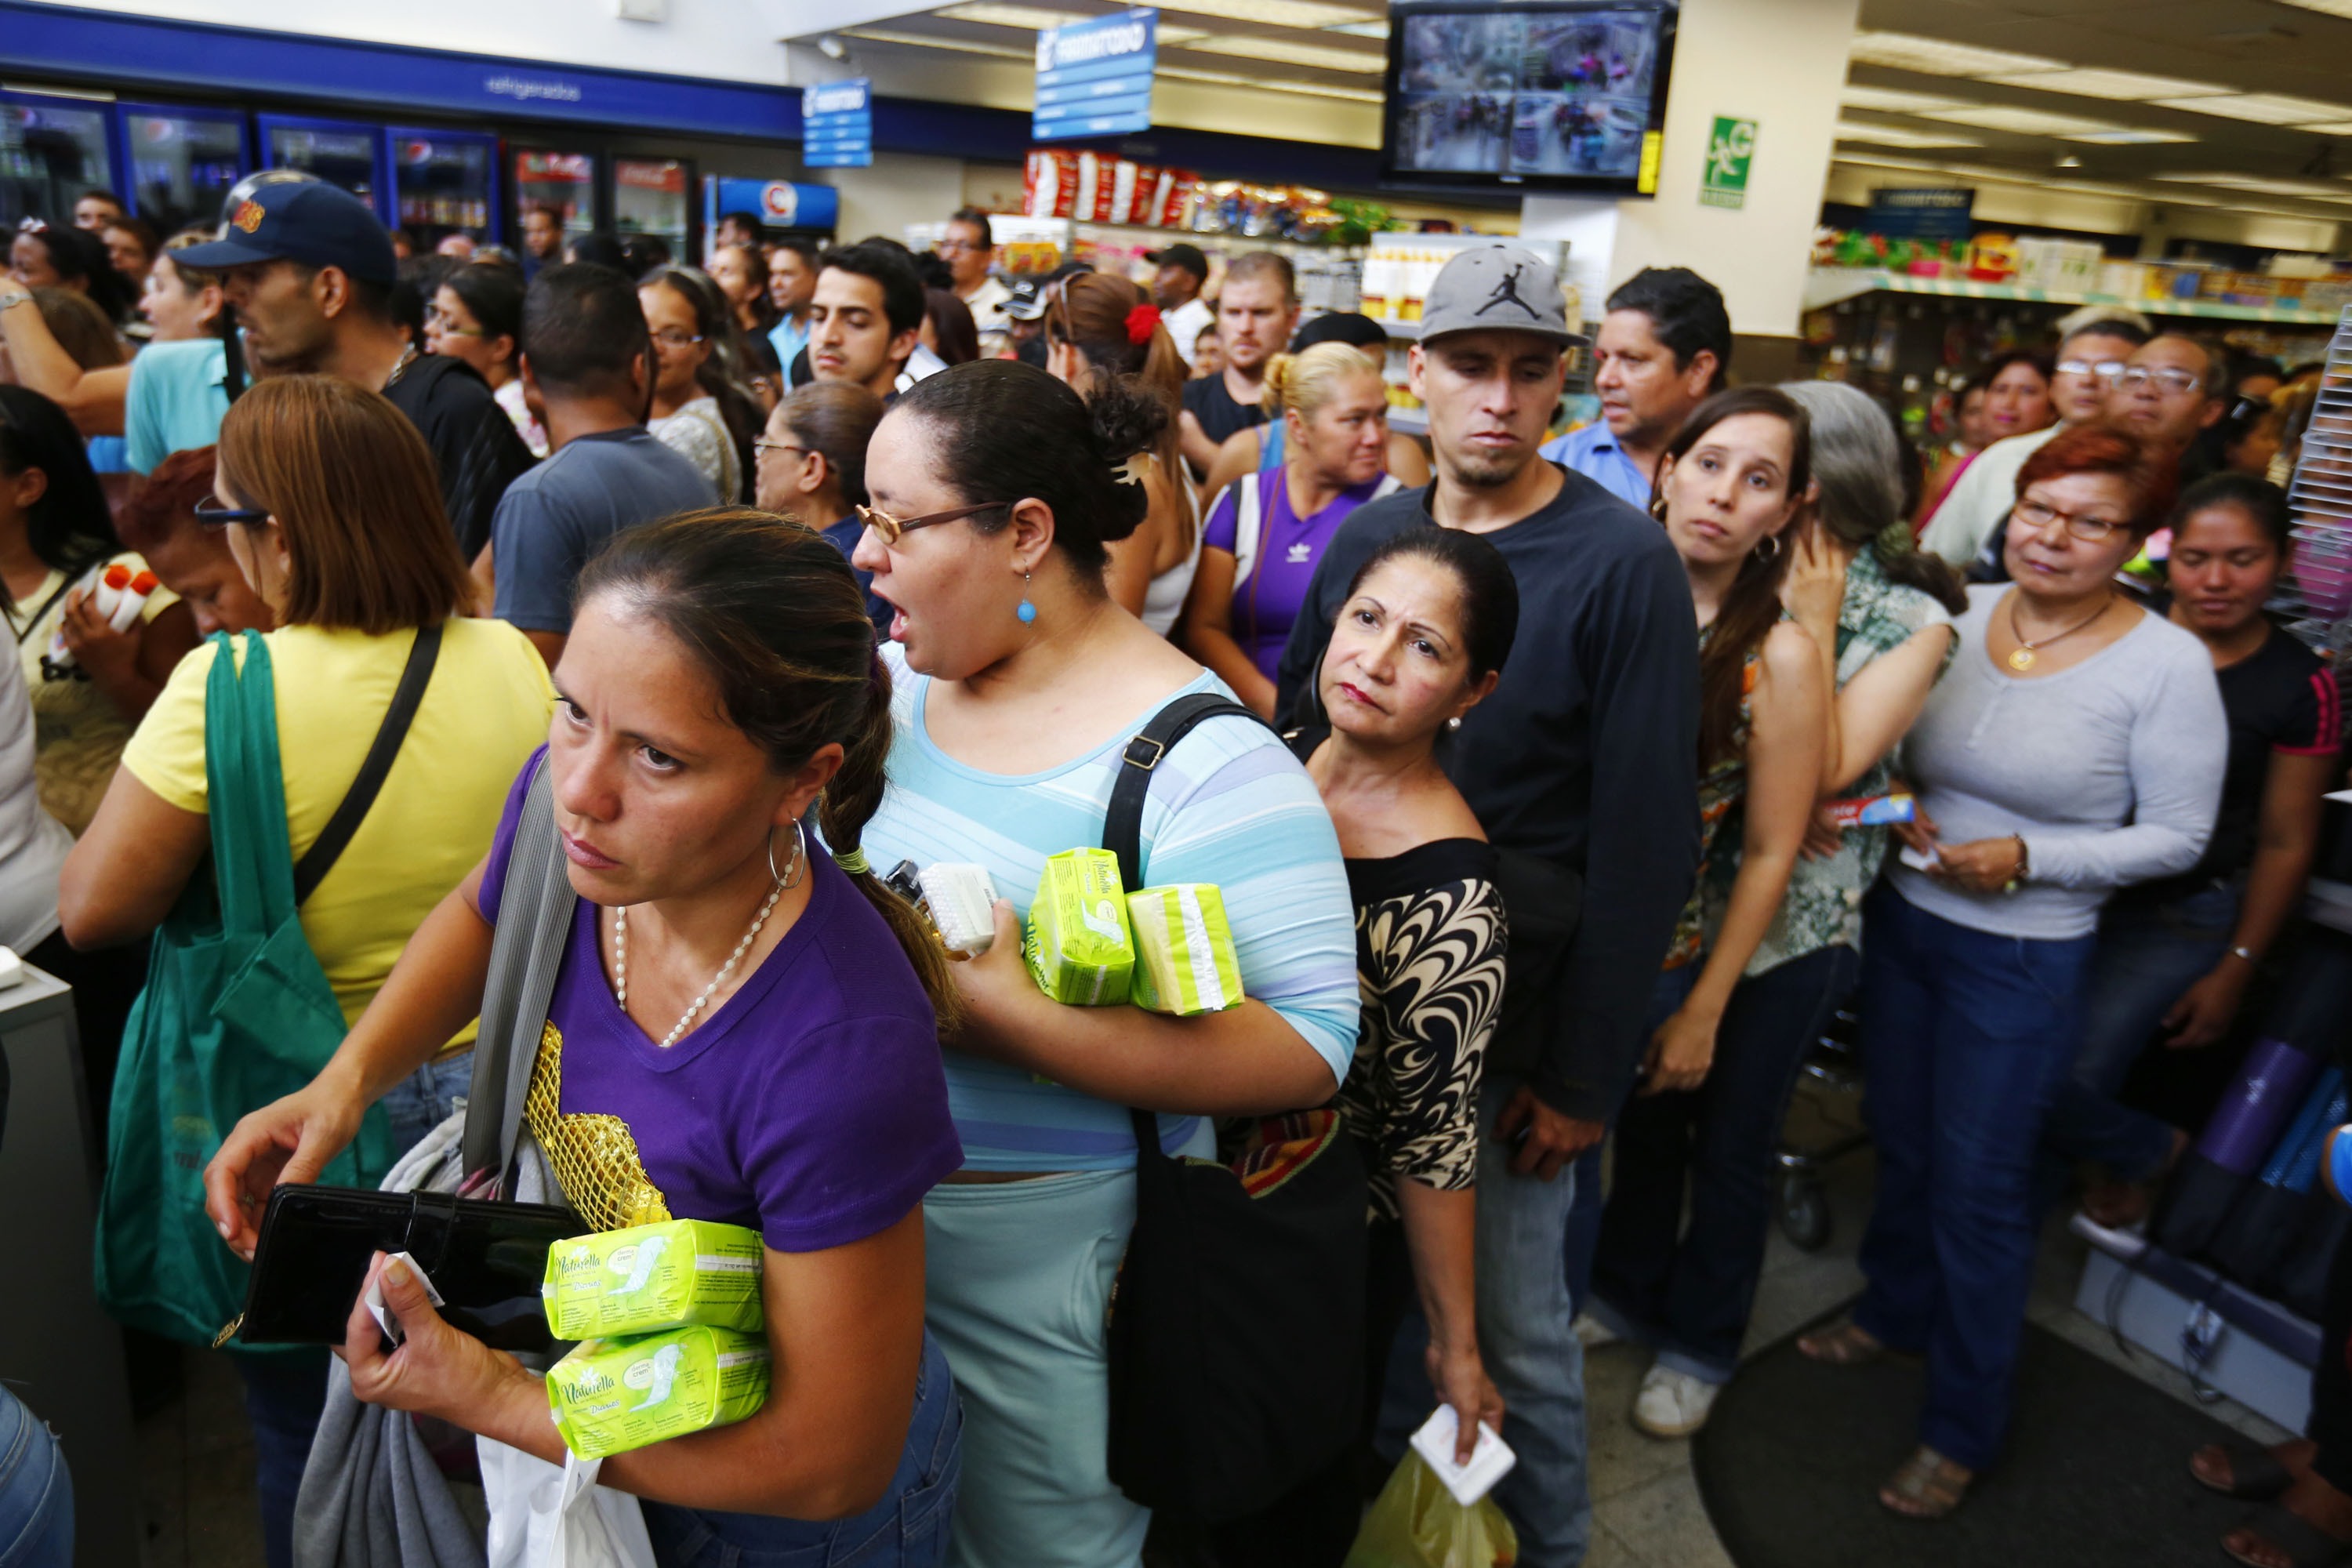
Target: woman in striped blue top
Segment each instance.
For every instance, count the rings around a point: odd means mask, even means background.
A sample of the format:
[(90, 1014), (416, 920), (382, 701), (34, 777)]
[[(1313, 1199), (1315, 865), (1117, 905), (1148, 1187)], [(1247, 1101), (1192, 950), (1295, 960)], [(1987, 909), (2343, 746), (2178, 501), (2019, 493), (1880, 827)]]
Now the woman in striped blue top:
[(955, 968), (969, 1016), (947, 1052), (947, 1080), (966, 1166), (926, 1199), (928, 1316), (963, 1391), (970, 1432), (950, 1561), (972, 1568), (1114, 1568), (1139, 1563), (1150, 1516), (1108, 1480), (1106, 1307), (1135, 1212), (1130, 1106), (1157, 1111), (1163, 1149), (1207, 1154), (1211, 1118), (1325, 1104), (1349, 1067), (1360, 1026), (1351, 906), (1338, 839), (1309, 777), (1270, 731), (1237, 717), (1210, 719), (1172, 746), (1156, 766), (1139, 837), (1144, 883), (1211, 882), (1222, 889), (1248, 1002), (1223, 1013), (1180, 1020), (1131, 1007), (1067, 1007), (1045, 999), (1021, 964), (1018, 932), (1048, 855), (1097, 844), (1123, 743), (1171, 699), (1223, 686), (1107, 596), (1104, 545), (1132, 531), (1147, 505), (1131, 456), (1149, 449), (1167, 416), (1160, 403), (1115, 389), (1087, 402), (1041, 370), (983, 360), (928, 379), (901, 395), (873, 437), (866, 472), (874, 504), (854, 561), (895, 611), (887, 647), (897, 733), (883, 804), (864, 835), (873, 862), (980, 862), (1002, 896), (992, 950)]

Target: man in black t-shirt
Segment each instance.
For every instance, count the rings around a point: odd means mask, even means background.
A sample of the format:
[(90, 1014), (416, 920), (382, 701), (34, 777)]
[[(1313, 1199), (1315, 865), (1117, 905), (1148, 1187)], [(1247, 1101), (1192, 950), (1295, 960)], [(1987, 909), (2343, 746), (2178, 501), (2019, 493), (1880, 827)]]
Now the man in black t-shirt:
[(324, 374), (383, 395), (416, 426), (434, 456), (446, 510), (461, 550), (470, 561), (488, 540), (493, 511), (508, 485), (534, 461), (483, 378), (459, 361), (419, 354), (393, 312), (391, 298), (398, 268), (390, 237), (364, 202), (324, 182), (290, 181), (259, 185), (228, 216), (222, 239), (174, 253), (178, 265), (220, 273), (225, 295), (244, 331), (247, 357), (255, 375)]
[(1298, 316), (1294, 271), (1288, 260), (1274, 252), (1251, 252), (1235, 258), (1228, 267), (1218, 300), (1216, 320), (1225, 362), (1222, 374), (1188, 381), (1183, 388), (1181, 435), (1183, 453), (1197, 479), (1205, 477), (1225, 439), (1268, 418), (1261, 405), (1266, 365), (1287, 344)]
[[(1498, 852), (1511, 940), (1501, 1015), (1488, 1050), (1481, 1104), (1476, 1239), (1480, 1344), (1507, 1410), (1503, 1436), (1520, 1459), (1495, 1493), (1517, 1530), (1528, 1568), (1573, 1568), (1590, 1535), (1581, 1351), (1573, 1332), (1563, 1258), (1579, 1155), (1598, 1143), (1630, 1089), (1647, 1041), (1643, 1025), (1674, 922), (1697, 870), (1697, 628), (1685, 575), (1662, 529), (1594, 481), (1541, 460), (1537, 450), (1563, 383), (1562, 349), (1574, 342), (1555, 272), (1530, 254), (1499, 245), (1463, 251), (1449, 261), (1428, 293), (1421, 340), (1409, 353), (1412, 389), (1428, 405), (1436, 478), (1431, 487), (1366, 503), (1339, 526), (1316, 568), (1279, 668), (1277, 712), (1299, 718), (1350, 581), (1377, 545), (1404, 531), (1440, 526), (1478, 533), (1509, 563), (1521, 598), (1517, 637), (1497, 685), (1452, 735), (1444, 763)], [(1426, 1413), (1428, 1395), (1391, 1377), (1391, 1405)]]

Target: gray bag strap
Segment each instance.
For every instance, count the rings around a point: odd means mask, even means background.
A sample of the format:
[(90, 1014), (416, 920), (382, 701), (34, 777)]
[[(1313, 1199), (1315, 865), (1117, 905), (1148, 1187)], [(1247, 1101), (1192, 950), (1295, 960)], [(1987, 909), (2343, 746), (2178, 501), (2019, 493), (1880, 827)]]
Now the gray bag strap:
[(549, 778), (543, 757), (527, 790), (515, 833), (499, 906), (477, 1042), (462, 1147), (466, 1196), (505, 1192), (520, 1137), (528, 1087), (566, 945), (576, 900), (560, 853)]

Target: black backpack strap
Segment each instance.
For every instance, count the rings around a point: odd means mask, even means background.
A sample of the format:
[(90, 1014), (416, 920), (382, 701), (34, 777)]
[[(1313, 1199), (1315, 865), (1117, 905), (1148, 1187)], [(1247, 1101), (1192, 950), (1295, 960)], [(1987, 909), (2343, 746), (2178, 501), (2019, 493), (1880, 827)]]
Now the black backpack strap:
[(292, 870), (296, 906), (305, 903), (331, 869), (366, 816), (398, 755), (434, 671), (443, 639), (442, 625), (419, 628), (390, 705), (354, 781), (320, 836)]
[[(1233, 715), (1271, 728), (1255, 711), (1217, 693), (1196, 693), (1180, 697), (1162, 707), (1126, 744), (1106, 816), (1102, 847), (1118, 857), (1122, 888), (1132, 892), (1142, 888), (1139, 846), (1140, 824), (1155, 769), (1170, 750), (1197, 725), (1210, 719)], [(1154, 1113), (1130, 1108), (1130, 1122), (1137, 1140), (1139, 1163), (1160, 1154)]]

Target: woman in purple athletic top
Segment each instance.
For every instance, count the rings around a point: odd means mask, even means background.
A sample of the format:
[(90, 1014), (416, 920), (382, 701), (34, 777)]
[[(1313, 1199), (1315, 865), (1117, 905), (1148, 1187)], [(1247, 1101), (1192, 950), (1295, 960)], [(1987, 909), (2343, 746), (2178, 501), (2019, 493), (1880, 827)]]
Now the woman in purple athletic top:
[[(953, 994), (942, 952), (914, 913), (874, 879), (857, 846), (880, 797), (891, 735), (889, 686), (851, 568), (821, 534), (758, 512), (716, 509), (647, 526), (620, 539), (583, 571), (548, 744), (516, 781), (488, 858), (431, 914), (330, 1066), (307, 1089), (245, 1119), (208, 1170), (208, 1205), (230, 1245), (249, 1252), (262, 1200), (275, 1179), (309, 1180), (352, 1132), (366, 1104), (409, 1074), (482, 1005), (496, 921), (535, 917), (537, 894), (507, 886), (523, 803), (543, 772), (575, 906), (523, 1117), (586, 1228), (604, 1230), (679, 1217), (739, 1224), (763, 1233), (762, 1295), (775, 1373), (765, 1405), (743, 1421), (605, 1458), (599, 1482), (637, 1495), (662, 1568), (817, 1559), (926, 1568), (943, 1560), (961, 1461), (961, 1412), (942, 1352), (924, 1331), (922, 1194), (962, 1163), (940, 1061), (935, 999)], [(380, 1262), (378, 1277), (408, 1336), (387, 1356), (365, 1307), (355, 1306), (345, 1354), (359, 1399), (436, 1416), (552, 1462), (565, 1458), (541, 1385), (520, 1366), (441, 1321), (404, 1268)]]
[(1219, 497), (1204, 528), (1201, 563), (1177, 630), (1176, 640), (1262, 715), (1273, 714), (1276, 668), (1321, 553), (1340, 524), (1357, 507), (1397, 487), (1386, 472), (1386, 391), (1378, 364), (1350, 344), (1326, 342), (1270, 362), (1265, 379), (1269, 403), (1283, 411), (1284, 458), (1279, 466), (1245, 475)]

